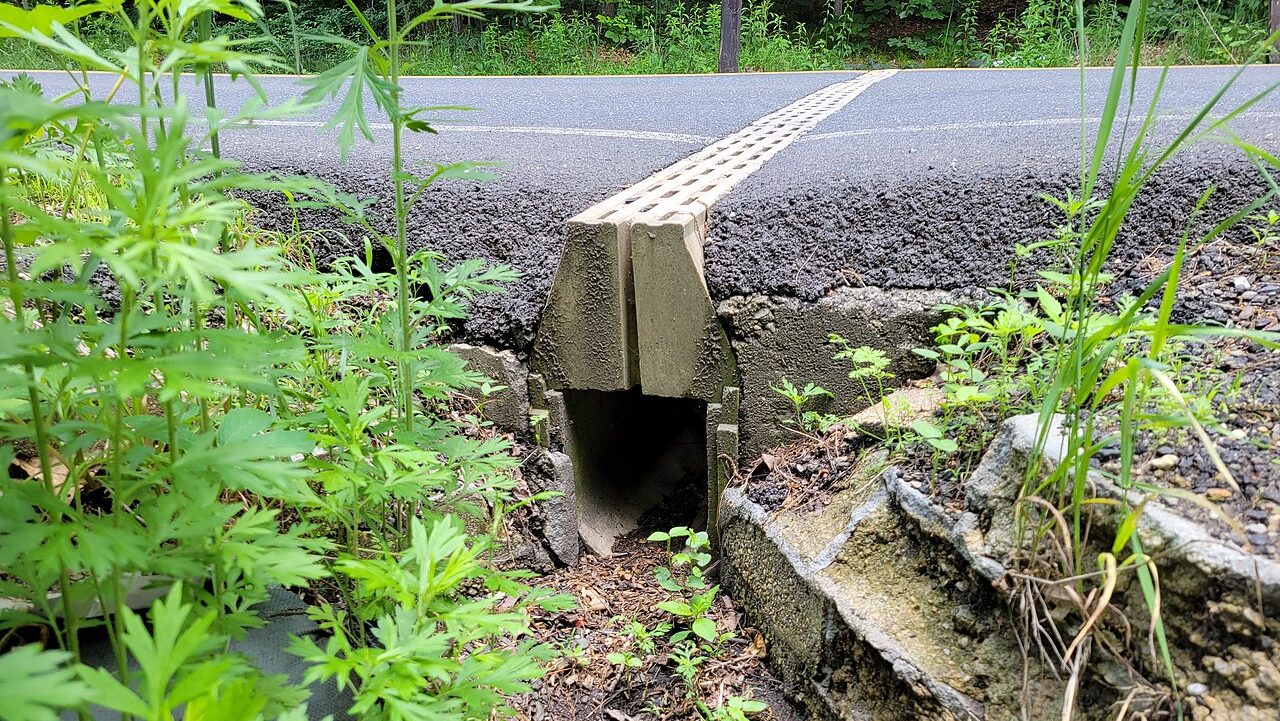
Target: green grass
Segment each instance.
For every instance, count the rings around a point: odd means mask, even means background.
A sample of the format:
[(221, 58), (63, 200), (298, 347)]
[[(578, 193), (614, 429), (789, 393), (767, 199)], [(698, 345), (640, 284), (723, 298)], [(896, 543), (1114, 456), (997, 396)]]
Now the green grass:
[[(676, 4), (655, 21), (651, 12), (632, 14), (639, 7), (623, 2), (617, 18), (599, 18), (577, 13), (554, 12), (466, 26), (459, 32), (441, 25), (427, 28), (402, 49), (403, 72), (427, 75), (501, 75), (703, 73), (715, 71), (719, 44), (719, 5)], [(829, 70), (882, 65), (901, 67), (1054, 67), (1075, 65), (1081, 58), (1073, 11), (1049, 0), (1033, 0), (1020, 15), (1002, 17), (991, 26), (979, 28), (973, 14), (962, 11), (936, 23), (937, 27), (873, 45), (868, 38), (873, 29), (858, 25), (857, 32), (844, 30), (850, 23), (828, 21), (809, 29), (786, 21), (764, 0), (744, 7), (741, 61), (745, 71)], [(1152, 10), (1147, 38), (1139, 51), (1142, 62), (1149, 65), (1238, 63), (1267, 36), (1267, 20), (1264, 5), (1252, 0), (1227, 5), (1220, 2), (1163, 5)], [(266, 19), (256, 24), (233, 22), (214, 29), (245, 42), (244, 49), (283, 57), (282, 71), (319, 73), (346, 59), (347, 47), (318, 40), (325, 34), (361, 41), (361, 30), (345, 9), (290, 13), (275, 5)], [(1089, 5), (1084, 22), (1084, 59), (1087, 65), (1110, 65), (1115, 61), (1123, 29), (1123, 7), (1110, 0)], [(0, 68), (59, 69), (58, 59), (24, 41), (0, 39)], [(77, 30), (91, 48), (119, 47), (124, 39), (115, 27), (88, 18)]]

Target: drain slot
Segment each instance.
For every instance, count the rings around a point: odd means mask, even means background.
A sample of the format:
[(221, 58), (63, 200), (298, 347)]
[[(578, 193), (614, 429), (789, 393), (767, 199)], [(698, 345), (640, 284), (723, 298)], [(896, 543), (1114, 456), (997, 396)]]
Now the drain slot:
[(697, 524), (705, 520), (707, 480), (706, 402), (696, 400), (647, 396), (636, 389), (624, 391), (563, 390), (566, 419), (565, 449), (573, 461), (580, 535), (585, 545), (597, 554), (610, 554), (615, 539), (633, 531)]

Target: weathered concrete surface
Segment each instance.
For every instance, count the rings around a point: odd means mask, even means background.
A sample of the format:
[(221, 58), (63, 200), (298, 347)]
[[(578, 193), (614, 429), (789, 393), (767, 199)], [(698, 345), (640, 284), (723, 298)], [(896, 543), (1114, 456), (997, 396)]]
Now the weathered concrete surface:
[[(827, 341), (830, 333), (842, 335), (854, 346), (867, 345), (884, 351), (891, 362), (887, 370), (898, 379), (920, 377), (933, 372), (934, 363), (910, 352), (915, 348), (931, 345), (932, 335), (929, 329), (942, 319), (935, 306), (953, 298), (941, 291), (887, 291), (871, 288), (844, 288), (813, 303), (787, 298), (756, 296), (730, 298), (719, 305), (719, 314), (729, 333), (742, 385), (742, 442), (744, 455), (752, 455), (789, 437), (782, 423), (794, 413), (789, 402), (771, 389), (784, 377), (800, 387), (811, 382), (828, 389), (835, 397), (818, 399), (805, 409), (849, 415), (879, 400), (879, 386), (873, 379), (865, 389), (861, 381), (849, 378), (849, 364), (832, 358), (837, 349)], [(887, 387), (895, 384), (891, 378), (883, 383)]]
[[(1155, 502), (1147, 502), (1136, 530), (1147, 552), (1157, 557), (1162, 615), (1177, 675), (1196, 718), (1260, 721), (1274, 718), (1280, 699), (1280, 622), (1275, 619), (1280, 603), (1280, 564), (1216, 537), (1201, 525)], [(944, 534), (970, 562), (988, 572), (1006, 562), (1017, 534), (1016, 502), (1038, 439), (1035, 415), (1008, 419), (966, 485), (965, 506)], [(1133, 627), (1146, 628), (1150, 614), (1134, 574), (1122, 573), (1111, 603), (1122, 611)], [(1124, 517), (1122, 509), (1095, 505), (1098, 512), (1091, 521), (1094, 552), (1107, 550)], [(1044, 447), (1044, 459), (1052, 465), (1062, 461), (1065, 445), (1056, 420)], [(1089, 478), (1092, 492), (1101, 497), (1119, 500), (1124, 492), (1095, 472)], [(1159, 660), (1148, 657), (1145, 644), (1136, 644), (1133, 649), (1151, 668), (1159, 668)], [(1135, 492), (1127, 499), (1132, 508), (1144, 500)]]
[(654, 527), (692, 524), (705, 509), (707, 481), (706, 450), (706, 404), (700, 401), (642, 395), (637, 389), (625, 392), (567, 390), (562, 393), (565, 410), (562, 435), (565, 452), (573, 461), (579, 532), (585, 548), (599, 555), (610, 555), (614, 540), (645, 525), (646, 516)]
[(703, 233), (696, 218), (684, 216), (673, 222), (638, 221), (631, 226), (637, 336), (639, 352), (641, 386), (646, 394), (674, 397), (698, 398), (707, 401), (717, 400), (724, 385), (733, 383), (733, 360), (729, 345), (707, 292), (703, 271)]
[(572, 220), (568, 226), (568, 236), (538, 329), (532, 359), (533, 369), (543, 375), (550, 388), (613, 391), (628, 390), (640, 381), (631, 251), (630, 223), (626, 221)]
[[(862, 478), (848, 483), (819, 511), (787, 510), (769, 514), (749, 499), (742, 487), (726, 491), (721, 514), (724, 583), (769, 641), (769, 661), (786, 679), (789, 693), (801, 700), (816, 717), (882, 721), (916, 719), (1017, 719), (1022, 659), (994, 591), (948, 547), (915, 530), (895, 508), (882, 485)], [(1037, 678), (1028, 687), (1036, 718), (1053, 718), (1054, 685)]]
[(488, 347), (465, 344), (452, 344), (450, 350), (466, 361), (469, 369), (480, 373), (503, 388), (494, 391), (480, 401), (482, 415), (501, 429), (518, 433), (528, 430), (530, 406), (528, 387), (528, 370), (512, 351), (502, 351)]
[(536, 462), (539, 472), (533, 475), (530, 486), (533, 493), (550, 492), (559, 493), (558, 497), (539, 503), (538, 512), (543, 521), (541, 533), (554, 560), (561, 565), (572, 566), (578, 561), (580, 549), (574, 468), (570, 457), (563, 453), (553, 451), (540, 454)]

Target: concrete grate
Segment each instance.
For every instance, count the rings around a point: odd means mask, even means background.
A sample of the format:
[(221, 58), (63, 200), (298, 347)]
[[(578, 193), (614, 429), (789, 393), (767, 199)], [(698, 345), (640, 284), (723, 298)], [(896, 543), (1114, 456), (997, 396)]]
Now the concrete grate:
[(534, 343), (533, 364), (553, 389), (624, 391), (640, 385), (646, 394), (709, 400), (717, 398), (723, 381), (730, 376), (727, 345), (706, 289), (703, 254), (707, 209), (769, 160), (875, 84), (896, 74), (895, 70), (879, 70), (831, 84), (765, 116), (569, 219), (566, 243)]
[(714, 143), (621, 192), (591, 207), (571, 220), (586, 223), (617, 220), (623, 215), (632, 216), (657, 214), (661, 220), (668, 220), (680, 212), (699, 215), (772, 157), (815, 127), (819, 123), (845, 106), (870, 86), (895, 74), (897, 70), (876, 70), (823, 88), (759, 119), (741, 130)]

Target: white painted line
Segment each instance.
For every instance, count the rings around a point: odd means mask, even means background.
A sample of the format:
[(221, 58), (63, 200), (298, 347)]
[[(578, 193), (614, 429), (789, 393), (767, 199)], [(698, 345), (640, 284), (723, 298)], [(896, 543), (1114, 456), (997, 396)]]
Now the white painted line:
[[(457, 132), (578, 136), (684, 143), (702, 146), (715, 141), (717, 137), (678, 133), (600, 128), (575, 128), (567, 127), (452, 125), (443, 123), (437, 126), (442, 133)], [(289, 120), (255, 120), (236, 127), (296, 127), (319, 128), (324, 127), (325, 121)], [(369, 127), (378, 130), (391, 130), (391, 125), (387, 123), (369, 123)]]
[[(1079, 126), (1082, 118), (1076, 117), (1043, 118), (1014, 121), (992, 121), (868, 128), (812, 134), (799, 139), (798, 144), (833, 139), (904, 133), (932, 133), (1038, 127)], [(1259, 120), (1280, 118), (1280, 112), (1262, 111), (1240, 113), (1236, 119), (1251, 120)], [(1160, 120), (1177, 121), (1187, 121), (1193, 118), (1193, 114), (1170, 114), (1158, 116)], [(1088, 124), (1096, 124), (1101, 121), (1101, 117), (1085, 117), (1084, 122)]]

